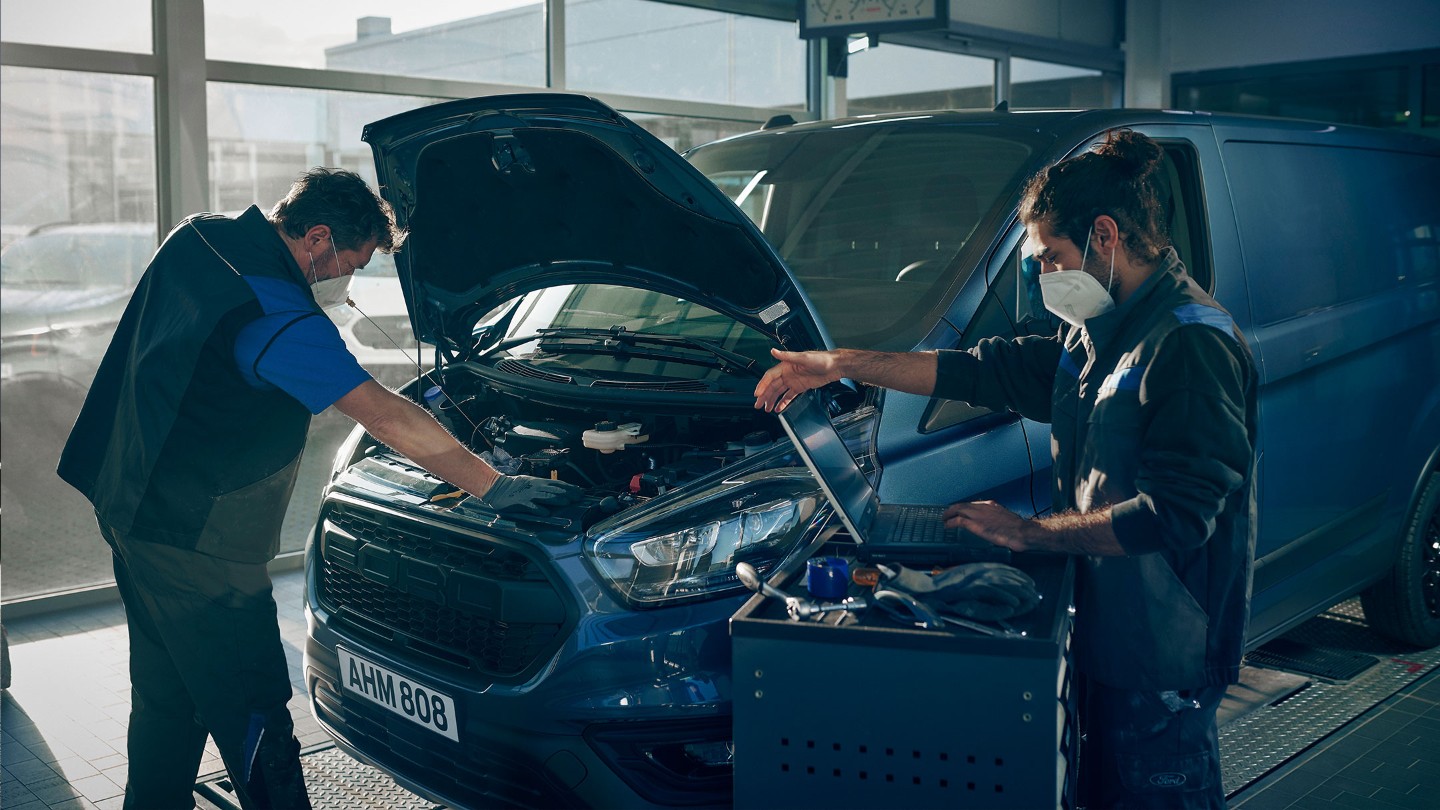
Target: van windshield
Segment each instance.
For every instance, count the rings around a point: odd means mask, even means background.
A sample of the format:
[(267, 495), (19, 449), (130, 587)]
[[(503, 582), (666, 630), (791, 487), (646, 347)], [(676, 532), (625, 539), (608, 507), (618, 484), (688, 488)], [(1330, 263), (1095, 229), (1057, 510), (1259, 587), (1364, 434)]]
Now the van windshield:
[(799, 280), (837, 345), (892, 350), (911, 349), (933, 326), (973, 270), (988, 239), (978, 226), (999, 205), (1009, 205), (1042, 142), (1035, 132), (944, 125), (926, 116), (916, 120), (849, 123), (818, 130), (776, 131), (774, 135), (733, 139), (695, 149), (686, 156), (755, 222)]

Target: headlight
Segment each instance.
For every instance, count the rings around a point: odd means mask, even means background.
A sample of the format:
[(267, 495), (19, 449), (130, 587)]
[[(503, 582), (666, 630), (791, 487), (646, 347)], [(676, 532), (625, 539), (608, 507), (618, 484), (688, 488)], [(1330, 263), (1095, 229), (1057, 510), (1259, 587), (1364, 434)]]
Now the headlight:
[(731, 592), (742, 588), (734, 572), (736, 562), (747, 561), (763, 572), (778, 563), (811, 528), (824, 498), (807, 469), (788, 467), (758, 471), (719, 483), (597, 534), (586, 546), (586, 554), (603, 579), (632, 605), (645, 607)]
[(331, 480), (355, 464), (361, 458), (360, 446), (361, 440), (366, 435), (363, 426), (356, 424), (337, 450), (332, 462)]

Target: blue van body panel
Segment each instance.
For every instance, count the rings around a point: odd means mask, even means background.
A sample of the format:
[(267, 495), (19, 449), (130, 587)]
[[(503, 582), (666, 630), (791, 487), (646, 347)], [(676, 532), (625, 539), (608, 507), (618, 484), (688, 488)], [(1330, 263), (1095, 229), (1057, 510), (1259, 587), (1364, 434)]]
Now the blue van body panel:
[[(1246, 209), (1238, 217), (1252, 304), (1265, 319), (1247, 330), (1260, 358), (1262, 432), (1259, 449), (1260, 517), (1251, 629), (1252, 643), (1276, 635), (1317, 609), (1364, 588), (1390, 569), (1420, 475), (1440, 440), (1432, 405), (1440, 388), (1440, 283), (1430, 259), (1409, 254), (1409, 231), (1440, 228), (1440, 207), (1433, 194), (1440, 177), (1440, 144), (1421, 138), (1405, 139), (1356, 129), (1278, 123), (1241, 126), (1216, 122), (1232, 194)], [(1428, 198), (1400, 199), (1370, 190), (1401, 188), (1381, 175), (1404, 163), (1433, 179), (1409, 178)], [(1277, 210), (1273, 200), (1293, 201)]]
[[(1032, 515), (1030, 457), (1018, 418), (1012, 415), (986, 416), (929, 434), (916, 434), (914, 426), (919, 423), (930, 398), (895, 392), (886, 392), (878, 439), (885, 448), (879, 455), (883, 469), (878, 488), (882, 503), (946, 504), (961, 500), (994, 500), (1021, 514)], [(885, 442), (887, 436), (908, 433), (921, 436), (923, 441)], [(1042, 449), (1048, 454), (1048, 438)], [(893, 428), (886, 424), (893, 417)]]

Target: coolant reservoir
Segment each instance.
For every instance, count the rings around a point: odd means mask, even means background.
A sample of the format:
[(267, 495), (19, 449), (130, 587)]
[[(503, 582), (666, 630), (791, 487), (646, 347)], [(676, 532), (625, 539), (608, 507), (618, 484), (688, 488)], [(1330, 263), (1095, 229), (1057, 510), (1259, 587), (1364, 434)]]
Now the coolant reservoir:
[(648, 440), (648, 435), (641, 435), (641, 423), (636, 422), (617, 425), (612, 422), (600, 422), (592, 429), (584, 431), (582, 435), (582, 444), (587, 448), (608, 454), (624, 448), (628, 444), (644, 442)]

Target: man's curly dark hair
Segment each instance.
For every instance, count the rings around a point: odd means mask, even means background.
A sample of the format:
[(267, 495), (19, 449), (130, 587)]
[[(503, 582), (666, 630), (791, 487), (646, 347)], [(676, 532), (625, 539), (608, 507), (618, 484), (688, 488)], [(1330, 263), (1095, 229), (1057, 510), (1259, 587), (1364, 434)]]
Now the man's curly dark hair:
[(336, 247), (342, 250), (356, 250), (374, 239), (380, 252), (390, 253), (399, 248), (406, 234), (397, 227), (392, 208), (372, 190), (358, 174), (344, 169), (316, 167), (303, 173), (292, 185), (286, 196), (275, 204), (268, 217), (292, 238), (299, 239), (316, 225), (325, 224), (331, 229)]

